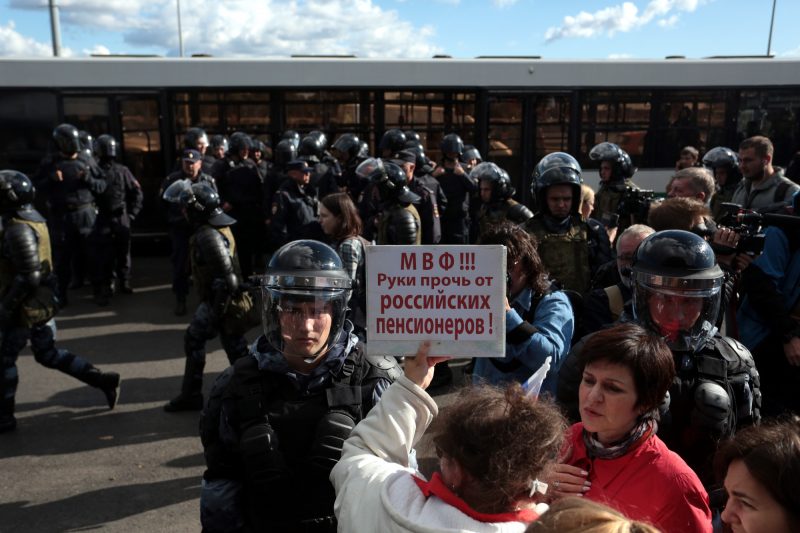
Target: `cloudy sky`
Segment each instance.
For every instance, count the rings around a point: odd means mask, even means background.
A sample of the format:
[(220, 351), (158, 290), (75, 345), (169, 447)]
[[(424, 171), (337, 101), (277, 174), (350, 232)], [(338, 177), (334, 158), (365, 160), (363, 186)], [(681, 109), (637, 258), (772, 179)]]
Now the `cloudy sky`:
[[(662, 58), (668, 55), (703, 57), (718, 55), (765, 55), (773, 0), (280, 0), (180, 0), (185, 55), (201, 53), (227, 57), (287, 57), (294, 54), (353, 54), (360, 57), (429, 57), (438, 53), (464, 59), (481, 55), (538, 55), (547, 58)], [(78, 57), (96, 53), (178, 55), (177, 0), (59, 0), (63, 55)], [(52, 56), (48, 0), (0, 0), (0, 57)], [(778, 56), (800, 56), (800, 35), (795, 28), (800, 16), (800, 0), (778, 0), (771, 52)]]

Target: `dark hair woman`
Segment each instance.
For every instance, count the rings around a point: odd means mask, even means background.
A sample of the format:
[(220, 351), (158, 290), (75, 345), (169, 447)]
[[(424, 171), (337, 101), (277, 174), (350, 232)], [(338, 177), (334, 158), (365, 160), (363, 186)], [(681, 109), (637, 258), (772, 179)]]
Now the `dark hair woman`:
[(574, 313), (568, 297), (564, 292), (551, 285), (548, 274), (537, 252), (535, 238), (518, 226), (505, 221), (489, 227), (481, 236), (479, 243), (485, 245), (505, 245), (507, 252), (506, 346), (503, 358), (476, 358), (472, 382), (496, 384), (513, 381), (524, 382), (550, 357), (550, 367), (541, 389), (555, 396), (558, 369), (569, 351), (575, 326)]
[(581, 353), (582, 379), (579, 390), (580, 423), (573, 425), (568, 438), (571, 445), (566, 460), (555, 468), (548, 480), (555, 496), (580, 495), (615, 508), (630, 518), (654, 524), (666, 533), (691, 531), (696, 532), (712, 531), (711, 516), (707, 494), (696, 474), (656, 436), (658, 406), (662, 402), (675, 374), (673, 356), (665, 341), (631, 321), (596, 333), (587, 341)]
[(330, 239), (330, 243), (342, 260), (344, 269), (349, 274), (353, 284), (352, 294), (349, 305), (348, 317), (355, 326), (355, 333), (364, 341), (366, 334), (366, 302), (365, 267), (365, 246), (367, 242), (360, 235), (362, 228), (362, 222), (353, 201), (347, 193), (335, 193), (324, 197), (321, 201), (319, 209), (319, 221), (324, 233)]
[(788, 419), (770, 422), (744, 429), (722, 445), (715, 458), (715, 463), (728, 495), (728, 500), (721, 518), (734, 531), (745, 533), (768, 531), (772, 533), (786, 533), (800, 531), (800, 418), (793, 416)]
[[(423, 344), (415, 357), (405, 357), (404, 375), (386, 390), (377, 406), (357, 425), (344, 445), (341, 459), (330, 475), (337, 494), (335, 509), (340, 531), (424, 531), (523, 532), (527, 524), (537, 519), (547, 506), (534, 504), (536, 490), (542, 487), (538, 479), (558, 458), (566, 429), (566, 421), (554, 406), (547, 401), (526, 397), (517, 383), (503, 389), (488, 386), (464, 388), (455, 402), (437, 417), (438, 406), (425, 391), (433, 377), (434, 364), (443, 358), (427, 358), (428, 344)], [(440, 460), (440, 470), (427, 480), (409, 466), (409, 454), (432, 421), (431, 436)]]

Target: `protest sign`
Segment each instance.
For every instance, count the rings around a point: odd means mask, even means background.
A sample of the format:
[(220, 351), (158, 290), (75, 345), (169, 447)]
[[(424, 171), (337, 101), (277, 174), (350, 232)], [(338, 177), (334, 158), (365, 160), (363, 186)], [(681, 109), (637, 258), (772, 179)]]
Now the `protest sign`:
[(432, 341), (430, 354), (463, 357), (503, 357), (505, 352), (506, 249), (500, 245), (474, 246), (434, 246), (368, 246), (366, 258), (367, 299), (367, 349), (369, 353), (401, 356), (415, 353), (420, 342), (424, 340)]

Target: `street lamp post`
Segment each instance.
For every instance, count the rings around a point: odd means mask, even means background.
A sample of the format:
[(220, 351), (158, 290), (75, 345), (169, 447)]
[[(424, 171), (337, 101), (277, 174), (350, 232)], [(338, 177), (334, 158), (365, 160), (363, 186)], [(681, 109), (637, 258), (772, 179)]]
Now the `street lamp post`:
[(177, 12), (178, 35), (179, 43), (179, 56), (184, 58), (184, 50), (182, 34), (181, 19), (181, 15), (180, 0), (176, 0)]
[(774, 24), (774, 20), (777, 0), (773, 0), (771, 19), (769, 33), (767, 51), (767, 56), (772, 56), (771, 47), (772, 37)]
[(51, 27), (52, 44), (54, 57), (61, 57), (61, 42), (58, 6), (56, 0), (49, 0), (49, 7)]

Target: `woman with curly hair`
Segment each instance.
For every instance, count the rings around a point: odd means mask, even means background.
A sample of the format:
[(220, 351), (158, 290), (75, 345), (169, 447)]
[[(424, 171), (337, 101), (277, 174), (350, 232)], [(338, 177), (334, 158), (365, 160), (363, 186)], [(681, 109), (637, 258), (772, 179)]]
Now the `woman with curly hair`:
[[(341, 531), (421, 532), (456, 531), (520, 533), (546, 509), (545, 505), (535, 505), (536, 492), (544, 490), (537, 478), (558, 459), (566, 428), (565, 419), (549, 401), (527, 398), (517, 383), (502, 389), (489, 386), (464, 388), (454, 403), (437, 418), (438, 406), (425, 390), (433, 377), (434, 365), (443, 358), (428, 358), (429, 344), (423, 344), (415, 357), (405, 358), (404, 375), (385, 391), (380, 402), (356, 427), (344, 445), (341, 459), (330, 474), (337, 494), (334, 508)], [(440, 460), (440, 469), (428, 480), (409, 466), (409, 454), (432, 422), (430, 433)]]
[(484, 383), (497, 384), (509, 382), (525, 382), (550, 357), (550, 367), (541, 389), (555, 397), (558, 369), (569, 351), (575, 327), (575, 315), (568, 296), (551, 282), (537, 251), (535, 237), (514, 224), (501, 223), (491, 227), (481, 235), (479, 243), (485, 245), (505, 245), (507, 252), (506, 345), (504, 358), (477, 358), (473, 369), (473, 383)]

